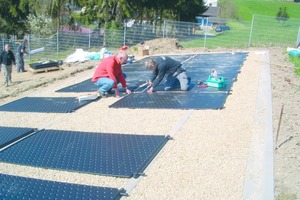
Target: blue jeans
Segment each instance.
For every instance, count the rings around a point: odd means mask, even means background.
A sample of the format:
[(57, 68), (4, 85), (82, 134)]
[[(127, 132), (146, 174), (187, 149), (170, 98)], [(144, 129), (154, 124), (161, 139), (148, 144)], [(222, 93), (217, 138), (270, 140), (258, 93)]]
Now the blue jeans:
[[(105, 77), (101, 78), (100, 77), (96, 83), (95, 81), (95, 85), (98, 87), (101, 94), (105, 94), (107, 91), (112, 89), (114, 85), (114, 81), (112, 79)], [(123, 73), (124, 78), (126, 79), (126, 75), (127, 74)], [(117, 83), (118, 85), (119, 81), (117, 78)]]
[(184, 91), (187, 91), (190, 83), (190, 79), (187, 75), (186, 72), (182, 72), (175, 76), (169, 74), (166, 79), (167, 80), (165, 84), (165, 90), (171, 90), (177, 88), (179, 88)]
[(99, 90), (101, 94), (105, 94), (108, 90), (112, 89), (113, 85), (114, 87), (114, 82), (113, 80), (109, 78), (103, 77), (104, 78), (99, 78), (95, 84), (99, 89)]
[(24, 57), (23, 53), (22, 55), (18, 53), (16, 54), (17, 66), (17, 72), (25, 72), (24, 63)]

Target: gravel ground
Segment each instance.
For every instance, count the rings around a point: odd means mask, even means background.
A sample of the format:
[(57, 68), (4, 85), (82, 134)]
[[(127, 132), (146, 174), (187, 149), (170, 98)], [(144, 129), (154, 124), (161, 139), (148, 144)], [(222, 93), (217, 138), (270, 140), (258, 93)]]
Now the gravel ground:
[[(0, 112), (1, 126), (7, 126), (45, 128), (64, 130), (89, 131), (98, 132), (155, 135), (171, 135), (174, 140), (170, 140), (146, 170), (146, 176), (140, 178), (127, 199), (243, 199), (243, 190), (252, 137), (254, 129), (253, 125), (256, 108), (259, 74), (259, 68), (263, 61), (257, 51), (251, 49), (236, 83), (232, 87), (232, 95), (228, 96), (224, 110), (198, 110), (188, 111), (184, 110), (116, 109), (107, 108), (117, 99), (113, 98), (102, 99), (86, 106), (73, 113), (65, 114), (39, 113), (20, 113)], [(281, 145), (274, 153), (275, 164), (275, 194), (277, 199), (300, 199), (300, 190), (299, 129), (299, 78), (294, 75), (292, 65), (287, 61), (288, 57), (282, 48), (269, 49), (272, 83), (273, 132), (275, 142), (282, 104), (284, 107), (277, 145)], [(13, 77), (14, 84), (6, 88), (0, 86), (0, 105), (25, 96), (75, 96), (79, 94), (71, 94), (55, 93), (54, 91), (61, 88), (81, 81), (91, 76), (97, 62), (78, 63), (70, 67), (64, 66), (64, 70), (38, 74), (34, 75), (29, 72), (18, 74), (14, 72)], [(57, 181), (118, 188), (127, 187), (130, 182), (128, 179), (46, 169), (4, 163), (0, 163), (0, 173)], [(156, 53), (205, 53), (206, 49), (194, 49), (178, 50), (172, 46), (164, 51), (156, 48)], [(217, 49), (218, 53), (229, 50)], [(281, 143), (292, 136), (290, 140), (283, 144)], [(12, 93), (13, 97), (6, 97)], [(35, 87), (39, 84), (43, 86)]]

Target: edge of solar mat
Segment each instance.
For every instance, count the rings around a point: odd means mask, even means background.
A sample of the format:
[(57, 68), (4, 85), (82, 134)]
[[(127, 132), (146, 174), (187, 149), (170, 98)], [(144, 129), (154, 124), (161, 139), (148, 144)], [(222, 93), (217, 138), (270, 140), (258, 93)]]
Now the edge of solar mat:
[(128, 98), (129, 96), (134, 94), (135, 93), (130, 93), (132, 94), (129, 94), (120, 99), (119, 99), (115, 102), (107, 107), (111, 108), (115, 108), (112, 106), (115, 106), (113, 105), (125, 98)]
[[(152, 107), (151, 109), (172, 109), (189, 110), (206, 110), (210, 109), (214, 110), (220, 110), (225, 108), (225, 106), (224, 106), (226, 102), (227, 98), (226, 98), (225, 98), (222, 104), (223, 105), (222, 107), (218, 107), (213, 109), (214, 108), (154, 108)], [(150, 109), (149, 107), (136, 107), (138, 108), (130, 107), (114, 107), (117, 103), (125, 98), (129, 98), (127, 97), (132, 94), (132, 95), (136, 93), (132, 93), (128, 95), (127, 95), (108, 106), (109, 108), (120, 109), (124, 108), (131, 109)], [(226, 91), (208, 92), (192, 92), (195, 93), (199, 93), (203, 94), (208, 93), (217, 93), (215, 94), (222, 93), (227, 94), (227, 97), (231, 94), (230, 91), (232, 90), (226, 90)], [(182, 93), (183, 91), (176, 91), (173, 93)], [(163, 93), (166, 91), (159, 91), (159, 93)], [(138, 91), (137, 93), (139, 93)]]
[(20, 140), (25, 138), (27, 136), (37, 131), (37, 129), (33, 129), (29, 130), (23, 134), (5, 143), (1, 145), (0, 146), (0, 152), (6, 149), (7, 147), (15, 142), (20, 141)]
[(137, 177), (145, 175), (144, 172), (144, 171), (157, 155), (165, 145), (168, 141), (173, 139), (170, 135), (166, 135), (165, 138), (164, 142), (161, 145), (146, 163), (142, 166), (141, 167), (138, 171), (137, 173), (133, 173), (132, 176), (134, 178), (139, 178)]
[[(87, 105), (92, 102), (99, 100), (101, 98), (98, 98), (94, 100), (84, 101), (80, 103), (80, 102), (78, 103), (81, 104), (77, 106), (72, 109), (65, 111), (59, 112), (55, 112), (58, 113), (69, 113), (74, 112), (82, 107), (85, 107), (83, 106)], [(6, 106), (20, 101), (24, 99), (27, 99), (31, 97), (24, 97), (19, 99), (18, 99), (14, 101), (8, 103), (0, 106), (0, 111), (6, 111), (8, 110), (2, 110), (1, 108), (2, 106)], [(76, 97), (66, 97), (68, 98), (72, 98), (76, 99)], [(15, 111), (7, 111), (9, 112), (13, 112)], [(30, 112), (32, 111), (28, 111), (26, 112)], [(39, 97), (42, 98), (44, 97)], [(39, 98), (38, 96), (37, 98)], [(79, 101), (78, 99), (77, 100)]]
[(97, 97), (99, 98), (97, 98), (93, 100), (82, 101), (85, 102), (80, 105), (76, 107), (69, 111), (69, 113), (74, 112), (79, 109), (93, 102), (95, 102), (99, 100), (100, 99), (102, 98)]
[[(18, 180), (18, 184), (22, 185), (25, 181), (36, 181), (46, 183), (56, 184), (60, 184), (70, 186), (86, 187), (95, 188), (93, 189), (99, 188), (113, 190), (115, 191), (115, 195), (110, 198), (117, 200), (121, 199), (121, 197), (125, 196), (129, 196), (124, 188), (119, 188), (121, 189), (107, 187), (99, 186), (94, 186), (82, 184), (72, 183), (61, 182), (59, 181), (47, 180), (39, 179), (35, 178), (18, 176), (5, 174), (0, 173), (0, 177), (4, 177), (2, 176), (14, 178)], [(2, 197), (2, 195), (6, 195), (5, 192), (4, 192), (0, 190), (0, 197)], [(62, 196), (64, 197), (58, 197), (63, 199), (67, 196)], [(11, 192), (7, 191), (12, 194), (14, 193), (12, 192)], [(10, 196), (5, 196), (8, 197)], [(17, 189), (16, 187), (15, 189)], [(39, 189), (41, 189), (40, 187)], [(47, 189), (46, 187), (45, 189)]]

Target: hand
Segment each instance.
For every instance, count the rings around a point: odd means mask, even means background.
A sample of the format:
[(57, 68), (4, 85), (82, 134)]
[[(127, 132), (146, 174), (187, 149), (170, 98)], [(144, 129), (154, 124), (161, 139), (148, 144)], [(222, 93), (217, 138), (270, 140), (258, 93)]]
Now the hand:
[(126, 93), (129, 94), (131, 94), (131, 89), (130, 91), (127, 87), (126, 89)]
[(115, 92), (116, 98), (120, 98), (120, 93), (118, 89), (116, 87)]
[(152, 94), (153, 92), (153, 87), (151, 87), (148, 91), (149, 94)]
[(152, 86), (152, 83), (149, 79), (148, 84), (148, 86)]

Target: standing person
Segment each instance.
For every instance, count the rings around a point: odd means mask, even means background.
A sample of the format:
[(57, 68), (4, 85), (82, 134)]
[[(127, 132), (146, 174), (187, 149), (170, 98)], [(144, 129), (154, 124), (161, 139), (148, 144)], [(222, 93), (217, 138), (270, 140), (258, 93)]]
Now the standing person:
[(9, 82), (12, 83), (11, 77), (12, 69), (12, 64), (16, 65), (15, 58), (15, 57), (13, 53), (10, 49), (10, 48), (9, 44), (6, 44), (5, 47), (4, 51), (1, 53), (0, 60), (0, 70), (2, 67), (2, 69), (4, 73), (4, 84), (7, 88)]
[(168, 75), (166, 79), (167, 79), (166, 87), (163, 89), (168, 90), (170, 90), (175, 88), (177, 82), (178, 84), (179, 81), (181, 90), (186, 91), (188, 90), (190, 79), (187, 75), (186, 70), (181, 67), (182, 65), (181, 63), (177, 61), (172, 59), (168, 57), (163, 56), (152, 59), (147, 59), (145, 62), (145, 68), (153, 72), (150, 78), (148, 83), (150, 87), (149, 91), (147, 92), (151, 94), (163, 79), (165, 75)]
[(24, 63), (24, 54), (28, 54), (28, 52), (26, 51), (27, 39), (23, 39), (25, 40), (18, 46), (16, 55), (17, 59), (17, 72), (25, 72)]
[[(113, 94), (115, 90), (115, 96), (119, 99), (120, 95), (117, 84), (120, 82), (122, 85), (122, 87), (126, 89), (126, 93), (130, 95), (131, 92), (127, 87), (125, 78), (121, 68), (122, 64), (124, 64), (128, 58), (128, 57), (127, 53), (123, 52), (119, 52), (117, 55), (108, 57), (103, 59), (99, 64), (92, 78), (92, 80), (99, 89), (99, 94), (102, 98), (108, 94)], [(113, 87), (114, 91), (112, 89)]]

